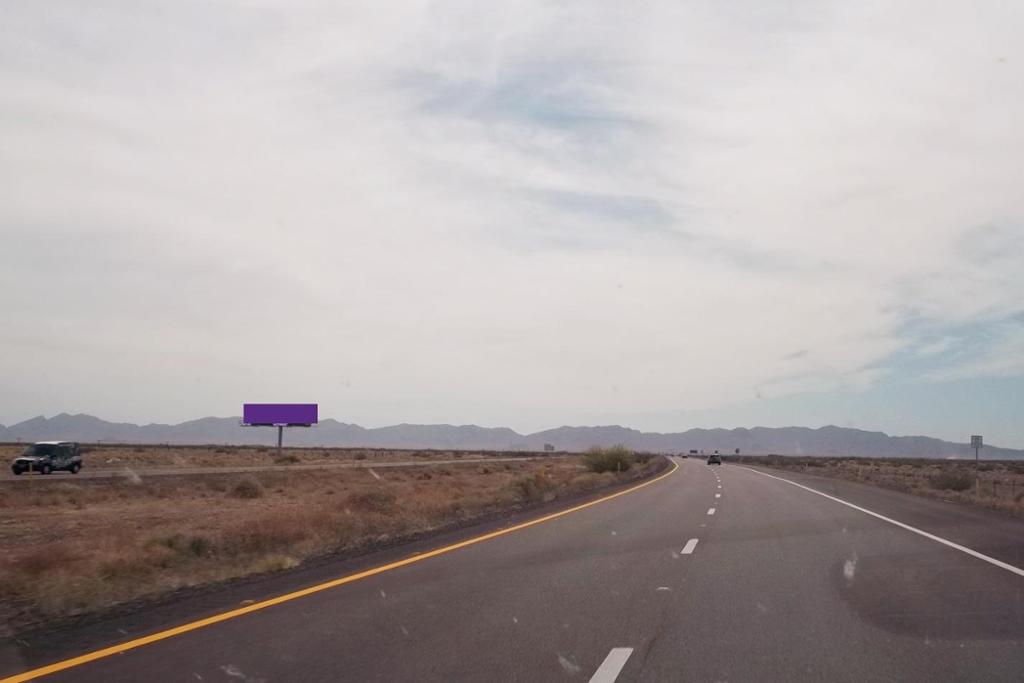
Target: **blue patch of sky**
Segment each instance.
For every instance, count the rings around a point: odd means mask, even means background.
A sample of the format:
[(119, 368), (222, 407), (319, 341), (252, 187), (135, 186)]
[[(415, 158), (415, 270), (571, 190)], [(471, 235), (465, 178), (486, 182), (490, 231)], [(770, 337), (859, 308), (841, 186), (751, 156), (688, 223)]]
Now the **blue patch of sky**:
[(967, 260), (973, 263), (990, 266), (994, 262), (1007, 261), (1018, 262), (1024, 253), (1024, 231), (1019, 224), (989, 223), (978, 227), (968, 232), (960, 241), (959, 248)]
[(688, 208), (645, 196), (523, 187), (515, 191), (515, 200), (531, 204), (539, 208), (536, 218), (516, 231), (515, 239), (533, 247), (569, 249), (629, 249), (655, 241), (667, 248), (682, 248), (707, 254), (718, 247), (710, 244), (710, 238), (690, 232), (683, 227)]
[[(707, 410), (653, 412), (624, 415), (599, 414), (580, 416), (581, 421), (619, 422), (637, 428), (660, 431), (681, 431), (692, 427), (821, 426), (830, 424), (873, 431), (880, 430), (893, 435), (925, 435), (965, 444), (971, 434), (983, 434), (990, 445), (1024, 449), (1024, 375), (942, 378), (941, 371), (960, 367), (987, 356), (1004, 339), (1024, 327), (1024, 312), (1017, 312), (997, 319), (967, 324), (947, 325), (910, 315), (899, 334), (908, 341), (904, 347), (873, 366), (887, 371), (875, 382), (864, 389), (809, 392), (771, 397), (752, 387), (752, 399)], [(798, 359), (803, 349), (789, 355)]]
[(688, 411), (667, 411), (654, 413), (581, 415), (578, 419), (584, 423), (619, 423), (636, 428), (655, 431), (682, 431), (695, 427), (773, 427), (796, 426), (819, 427), (829, 424), (872, 431), (883, 431), (891, 435), (924, 435), (966, 444), (971, 434), (983, 434), (988, 445), (1024, 449), (1024, 422), (1021, 411), (1024, 400), (1024, 377), (989, 377), (945, 381), (894, 384), (880, 383), (860, 391), (814, 392), (751, 400), (719, 408)]
[(503, 120), (519, 122), (529, 126), (557, 130), (578, 135), (591, 134), (613, 128), (629, 129), (641, 126), (638, 121), (613, 110), (596, 92), (603, 90), (600, 71), (585, 64), (542, 64), (518, 65), (497, 70), (492, 79), (455, 79), (427, 72), (407, 73), (400, 78), (400, 85), (418, 93), (418, 105), (423, 112), (485, 120)]
[[(635, 136), (647, 129), (642, 123), (615, 110), (607, 95), (615, 92), (608, 66), (580, 59), (550, 62), (510, 62), (501, 64), (490, 77), (458, 78), (426, 71), (406, 72), (399, 77), (398, 86), (411, 94), (419, 113), (431, 116), (505, 124), (528, 130), (552, 132), (564, 140), (571, 140), (570, 146), (548, 145), (549, 136), (509, 138), (509, 145), (538, 144), (534, 152), (557, 165), (567, 160), (598, 167), (617, 167), (636, 150)], [(518, 249), (586, 249), (621, 248), (640, 235), (676, 238), (687, 236), (678, 229), (674, 209), (656, 198), (575, 188), (535, 187), (511, 184), (494, 188), (507, 200), (524, 205), (531, 217), (516, 231), (503, 237)]]
[(1024, 327), (1024, 312), (1017, 312), (992, 320), (986, 320), (954, 325), (949, 325), (912, 316), (907, 317), (897, 335), (909, 341), (902, 348), (872, 366), (887, 369), (887, 382), (891, 383), (926, 379), (945, 370), (952, 369), (984, 357), (1005, 338)]
[(994, 319), (951, 326), (909, 315), (899, 334), (909, 341), (904, 347), (872, 366), (886, 370), (877, 382), (863, 390), (808, 393), (754, 400), (724, 409), (693, 414), (708, 419), (732, 417), (731, 424), (776, 426), (833, 424), (870, 430), (877, 429), (900, 435), (923, 434), (960, 442), (973, 433), (989, 434), (991, 444), (1024, 449), (1024, 375), (943, 378), (942, 373), (987, 357), (1004, 339), (1024, 327), (1024, 311)]

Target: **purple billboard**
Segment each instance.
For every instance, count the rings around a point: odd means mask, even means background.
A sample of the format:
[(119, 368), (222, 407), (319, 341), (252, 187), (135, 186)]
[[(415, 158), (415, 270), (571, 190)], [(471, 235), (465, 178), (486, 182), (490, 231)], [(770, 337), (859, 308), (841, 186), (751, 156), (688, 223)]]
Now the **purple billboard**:
[(244, 404), (242, 423), (249, 426), (262, 425), (312, 425), (318, 423), (318, 404)]

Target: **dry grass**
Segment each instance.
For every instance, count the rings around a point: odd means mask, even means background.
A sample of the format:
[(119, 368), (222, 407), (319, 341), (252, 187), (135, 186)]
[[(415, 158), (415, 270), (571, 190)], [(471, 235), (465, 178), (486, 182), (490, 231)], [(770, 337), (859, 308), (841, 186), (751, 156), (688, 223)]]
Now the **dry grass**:
[(258, 480), (251, 476), (244, 476), (239, 479), (231, 489), (231, 494), (237, 498), (248, 499), (261, 498), (264, 494), (264, 489)]
[(157, 596), (177, 588), (292, 567), (307, 559), (339, 551), (355, 552), (370, 545), (529, 502), (554, 499), (647, 475), (663, 464), (656, 460), (623, 474), (587, 472), (579, 456), (527, 461), (379, 469), (380, 480), (365, 470), (273, 471), (240, 475), (220, 474), (144, 477), (137, 483), (124, 479), (36, 480), (0, 483), (0, 636), (55, 619), (106, 608), (135, 598)]
[(973, 461), (960, 461), (913, 459), (885, 459), (771, 456), (760, 457), (750, 456), (730, 459), (792, 471), (799, 471), (865, 483), (933, 498), (973, 504), (1024, 516), (1024, 462), (1000, 461), (981, 461), (977, 471), (978, 487), (975, 486), (975, 465)]
[[(170, 467), (262, 466), (270, 465), (314, 464), (362, 461), (366, 464), (377, 462), (446, 460), (503, 456), (530, 455), (529, 453), (509, 453), (482, 451), (470, 452), (443, 450), (400, 450), (365, 448), (285, 448), (279, 458), (275, 447), (249, 446), (175, 446), (153, 445), (102, 445), (83, 443), (85, 468), (97, 470), (119, 470), (125, 468)], [(25, 444), (0, 444), (0, 461), (5, 466), (25, 449)]]

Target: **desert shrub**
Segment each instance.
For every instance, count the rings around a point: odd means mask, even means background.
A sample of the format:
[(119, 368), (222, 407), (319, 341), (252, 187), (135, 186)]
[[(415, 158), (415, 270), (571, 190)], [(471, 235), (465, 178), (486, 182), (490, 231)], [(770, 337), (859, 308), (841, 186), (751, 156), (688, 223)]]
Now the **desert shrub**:
[(585, 472), (574, 477), (569, 483), (570, 487), (574, 490), (579, 491), (588, 491), (605, 486), (614, 481), (614, 476), (610, 473), (604, 473), (600, 474), (592, 472)]
[(232, 555), (259, 555), (282, 551), (307, 538), (310, 532), (303, 520), (291, 515), (278, 515), (265, 517), (246, 524), (236, 526), (224, 532), (222, 536), (222, 546), (226, 552)]
[(51, 544), (27, 554), (16, 560), (13, 564), (15, 569), (28, 575), (35, 576), (65, 568), (69, 565), (80, 559), (72, 550), (65, 546), (58, 544)]
[(553, 490), (556, 485), (548, 476), (541, 472), (515, 479), (511, 484), (513, 490), (520, 499), (527, 500), (539, 500), (545, 498), (547, 494)]
[(168, 498), (171, 494), (175, 492), (175, 488), (172, 485), (160, 482), (147, 481), (143, 483), (136, 473), (131, 472), (132, 477), (128, 480), (134, 485), (138, 485), (141, 483), (143, 492), (147, 496), (163, 500)]
[(355, 460), (365, 460), (367, 457), (366, 453), (361, 452), (355, 454), (354, 457)]
[(169, 566), (169, 562), (164, 562), (150, 555), (138, 555), (131, 553), (124, 553), (105, 558), (99, 561), (97, 574), (103, 581), (122, 580), (128, 578), (148, 575), (162, 568)]
[(947, 470), (935, 474), (929, 477), (929, 483), (932, 488), (942, 490), (962, 491), (971, 488), (974, 484), (974, 478), (970, 473), (959, 470)]
[(204, 536), (198, 535), (193, 535), (188, 540), (186, 547), (188, 554), (197, 557), (202, 557), (211, 553), (213, 549), (213, 544), (209, 539)]
[(290, 453), (274, 459), (275, 464), (284, 465), (291, 464), (295, 464), (300, 462), (300, 457), (293, 453)]
[(263, 488), (260, 483), (251, 477), (242, 477), (231, 490), (231, 496), (243, 499), (254, 499), (262, 497), (264, 493)]
[(608, 471), (617, 472), (628, 471), (635, 461), (635, 454), (620, 444), (607, 448), (593, 447), (584, 456), (584, 463), (588, 470), (599, 473)]
[(390, 491), (376, 490), (356, 492), (349, 495), (346, 502), (349, 507), (368, 512), (384, 513), (384, 514), (392, 512), (396, 509), (396, 495)]
[(299, 565), (298, 560), (289, 556), (280, 554), (274, 554), (260, 559), (252, 568), (253, 573), (273, 572), (292, 568)]
[(204, 536), (198, 535), (188, 535), (176, 533), (171, 535), (155, 538), (151, 543), (171, 550), (181, 555), (196, 557), (203, 557), (208, 555), (213, 552), (214, 545), (211, 540)]

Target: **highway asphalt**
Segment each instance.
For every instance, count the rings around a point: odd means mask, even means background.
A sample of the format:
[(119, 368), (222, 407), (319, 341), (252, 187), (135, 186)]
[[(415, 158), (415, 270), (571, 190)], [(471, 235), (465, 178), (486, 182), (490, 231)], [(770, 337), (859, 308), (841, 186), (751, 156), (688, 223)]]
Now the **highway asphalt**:
[(564, 456), (516, 456), (512, 457), (495, 457), (402, 461), (368, 461), (301, 463), (285, 465), (230, 466), (118, 468), (84, 468), (76, 474), (65, 471), (54, 472), (49, 475), (43, 475), (37, 472), (15, 475), (8, 469), (0, 471), (0, 482), (36, 482), (73, 481), (77, 479), (118, 479), (139, 477), (226, 474), (273, 471), (297, 471), (335, 469), (406, 467), (470, 464), (532, 460), (540, 457), (551, 458)]
[[(985, 511), (844, 482), (728, 464), (718, 468), (690, 458), (661, 480), (615, 498), (493, 538), (75, 666), (45, 677), (54, 681), (739, 681), (1020, 681), (1024, 676), (1024, 523)], [(49, 652), (45, 640), (0, 645), (0, 675), (14, 674), (105, 645), (128, 641), (193, 618), (141, 613), (64, 638)], [(321, 570), (317, 582), (425, 551), (428, 543)], [(248, 585), (249, 603), (284, 591), (279, 579)], [(194, 607), (196, 617), (215, 613), (208, 602)]]

